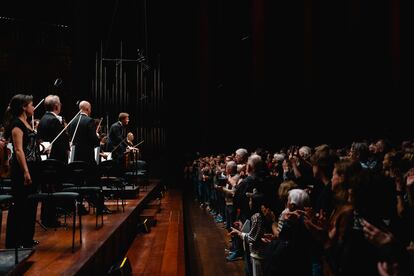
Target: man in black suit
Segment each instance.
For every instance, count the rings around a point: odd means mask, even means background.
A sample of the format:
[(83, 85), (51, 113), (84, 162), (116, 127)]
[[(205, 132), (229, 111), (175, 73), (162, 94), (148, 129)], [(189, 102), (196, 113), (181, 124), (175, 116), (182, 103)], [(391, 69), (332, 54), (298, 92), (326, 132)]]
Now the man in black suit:
[[(95, 159), (95, 154), (94, 149), (100, 146), (99, 135), (98, 137), (95, 121), (94, 119), (90, 117), (91, 111), (91, 104), (86, 101), (81, 101), (79, 105), (80, 113), (73, 121), (69, 128), (69, 132), (75, 146), (74, 161), (86, 161), (89, 165), (88, 172), (86, 181), (88, 186), (96, 186), (97, 176), (97, 165)], [(97, 194), (88, 194), (88, 201), (92, 202), (98, 209), (98, 213), (105, 211), (103, 195), (99, 192)], [(79, 211), (86, 215), (89, 212), (81, 204)]]
[(127, 147), (126, 134), (126, 127), (129, 122), (129, 114), (123, 112), (118, 115), (119, 121), (111, 125), (109, 132), (108, 143), (109, 150), (114, 152), (112, 154), (112, 159), (120, 164), (122, 164), (123, 157)]
[(99, 146), (99, 139), (98, 135), (96, 131), (96, 127), (94, 119), (90, 117), (91, 111), (91, 104), (86, 101), (81, 101), (79, 105), (80, 113), (74, 120), (69, 128), (69, 132), (75, 146), (75, 150), (74, 161), (84, 161), (92, 165), (96, 165), (94, 152), (94, 148)]
[[(41, 119), (37, 128), (37, 135), (42, 142), (52, 142), (64, 128), (63, 118), (59, 115), (61, 111), (61, 103), (59, 97), (55, 95), (50, 95), (45, 98), (44, 104), (46, 112)], [(69, 142), (69, 138), (68, 134), (65, 130), (53, 144), (49, 156), (50, 159), (56, 159), (66, 164), (68, 163)], [(52, 200), (46, 200), (42, 202), (41, 217), (41, 222), (47, 227), (58, 227), (60, 224), (57, 219), (56, 203)]]
[[(43, 142), (52, 142), (57, 136), (64, 128), (63, 118), (59, 115), (61, 111), (61, 103), (59, 97), (55, 95), (50, 95), (45, 98), (44, 104), (46, 112), (41, 119), (38, 126), (37, 131), (38, 138)], [(53, 143), (49, 157), (51, 159), (57, 159), (65, 164), (68, 162), (69, 142), (69, 137), (67, 132), (63, 132), (55, 142)]]

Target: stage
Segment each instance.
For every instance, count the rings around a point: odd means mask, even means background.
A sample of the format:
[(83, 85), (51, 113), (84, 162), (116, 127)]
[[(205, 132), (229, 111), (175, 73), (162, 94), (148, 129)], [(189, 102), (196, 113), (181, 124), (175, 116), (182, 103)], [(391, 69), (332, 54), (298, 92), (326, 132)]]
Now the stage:
[[(79, 237), (79, 232), (77, 227), (75, 239), (75, 250), (73, 254), (71, 250), (72, 240), (72, 217), (67, 220), (68, 225), (67, 229), (63, 228), (43, 230), (37, 223), (36, 228), (35, 239), (40, 241), (34, 252), (23, 264), (19, 265), (18, 271), (13, 274), (20, 275), (26, 273), (30, 275), (105, 275), (111, 266), (124, 257), (136, 235), (136, 228), (139, 221), (139, 213), (151, 199), (157, 196), (162, 188), (158, 180), (150, 180), (149, 185), (140, 191), (138, 198), (126, 200), (125, 213), (120, 207), (118, 212), (115, 201), (110, 200), (104, 203), (114, 212), (112, 214), (104, 215), (104, 223), (103, 227), (96, 228), (95, 223), (95, 216), (92, 212), (88, 215), (82, 216), (82, 244), (80, 244)], [(3, 223), (0, 247), (4, 249), (5, 232), (7, 216), (4, 211)], [(38, 210), (38, 218), (40, 215), (40, 207)], [(99, 223), (102, 221), (99, 216)]]

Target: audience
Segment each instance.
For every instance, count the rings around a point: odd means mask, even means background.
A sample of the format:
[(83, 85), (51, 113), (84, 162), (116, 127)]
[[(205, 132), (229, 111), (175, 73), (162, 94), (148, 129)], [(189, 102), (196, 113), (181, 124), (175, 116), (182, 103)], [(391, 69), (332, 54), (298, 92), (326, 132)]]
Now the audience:
[(193, 185), (197, 187), (196, 200), (218, 218), (214, 221), (228, 230), (232, 240), (226, 261), (235, 261), (244, 258), (246, 275), (414, 275), (414, 147), (412, 141), (404, 141), (399, 148), (385, 139), (371, 141), (354, 142), (348, 146), (334, 148), (325, 144), (312, 148), (308, 146), (290, 146), (273, 153), (259, 147), (249, 155), (248, 149), (240, 148), (230, 155), (210, 156), (201, 157), (193, 162)]

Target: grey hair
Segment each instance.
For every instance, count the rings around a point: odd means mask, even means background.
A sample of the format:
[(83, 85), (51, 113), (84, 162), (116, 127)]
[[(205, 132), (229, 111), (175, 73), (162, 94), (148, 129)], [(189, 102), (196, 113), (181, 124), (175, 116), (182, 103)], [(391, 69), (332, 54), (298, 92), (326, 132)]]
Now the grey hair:
[(226, 171), (228, 168), (231, 172), (232, 173), (237, 173), (237, 166), (236, 162), (232, 161), (228, 161), (230, 162), (227, 162), (226, 167)]
[(251, 169), (252, 171), (256, 171), (256, 170), (261, 162), (262, 162), (262, 160), (260, 156), (256, 154), (252, 154), (254, 155), (249, 156), (247, 163)]
[(274, 156), (273, 156), (276, 161), (281, 162), (285, 159), (286, 155), (283, 153), (275, 153)]
[(311, 155), (311, 148), (307, 146), (302, 146), (299, 150), (299, 154), (303, 156), (304, 159), (306, 159), (310, 157)]
[(247, 150), (243, 148), (240, 148), (234, 152), (242, 158), (246, 157), (248, 153), (248, 152)]
[(55, 95), (49, 95), (45, 98), (44, 105), (45, 109), (48, 111), (53, 111), (55, 106), (59, 104), (60, 103), (60, 99), (59, 96)]
[(309, 196), (304, 190), (298, 189), (293, 189), (288, 192), (288, 202), (296, 205), (298, 209), (302, 209), (310, 205), (310, 200)]

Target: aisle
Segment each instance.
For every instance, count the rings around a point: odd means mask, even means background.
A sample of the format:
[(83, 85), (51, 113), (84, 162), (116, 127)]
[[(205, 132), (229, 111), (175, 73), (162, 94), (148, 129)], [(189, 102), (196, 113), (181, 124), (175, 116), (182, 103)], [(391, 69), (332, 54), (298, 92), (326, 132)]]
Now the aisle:
[(189, 275), (196, 276), (208, 276), (212, 275), (215, 276), (224, 275), (228, 276), (233, 275), (244, 275), (243, 265), (243, 261), (239, 260), (234, 262), (226, 262), (225, 256), (226, 240), (230, 239), (226, 230), (222, 227), (223, 223), (216, 224), (212, 215), (199, 207), (198, 203), (193, 201), (192, 197), (189, 195), (185, 197), (184, 205), (185, 207), (185, 227), (188, 251), (188, 267)]

